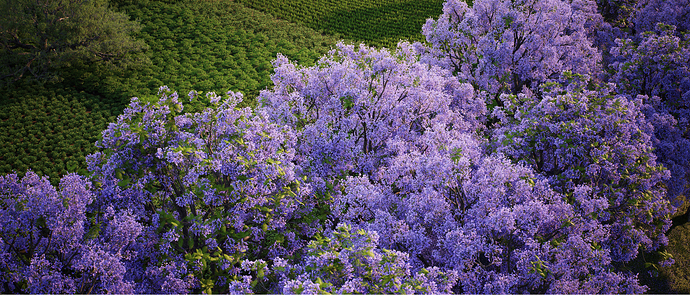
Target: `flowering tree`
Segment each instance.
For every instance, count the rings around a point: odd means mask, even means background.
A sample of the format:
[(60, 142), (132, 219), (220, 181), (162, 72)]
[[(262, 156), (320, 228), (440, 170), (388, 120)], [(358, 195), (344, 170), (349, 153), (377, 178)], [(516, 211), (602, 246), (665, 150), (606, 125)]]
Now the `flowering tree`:
[(274, 121), (291, 127), (299, 133), (296, 146), (297, 154), (296, 161), (303, 173), (319, 188), (334, 184), (334, 180), (344, 175), (373, 174), (386, 158), (391, 155), (390, 138), (418, 142), (421, 134), (438, 126), (453, 125), (453, 132), (473, 132), (482, 126), (481, 122), (486, 110), (483, 100), (474, 96), (472, 87), (468, 84), (459, 82), (446, 70), (420, 62), (411, 45), (403, 42), (395, 53), (366, 47), (339, 44), (337, 49), (322, 58), (315, 67), (299, 68), (280, 54), (275, 62), (274, 90), (262, 92), (259, 98), (265, 105), (264, 111), (271, 115)]
[(426, 49), (425, 60), (453, 70), (461, 81), (469, 82), (479, 90), (487, 92), (492, 102), (499, 103), (498, 96), (502, 93), (518, 94), (525, 86), (538, 91), (538, 84), (558, 77), (562, 71), (568, 70), (581, 74), (592, 74), (597, 72), (600, 55), (587, 37), (596, 19), (596, 5), (590, 1), (563, 1), (559, 0), (547, 1), (525, 0), (516, 1), (496, 0), (476, 0), (471, 7), (461, 0), (450, 0), (444, 3), (443, 13), (438, 20), (429, 19), (422, 29), (431, 47)]
[[(396, 53), (342, 45), (313, 68), (300, 68), (279, 58), (274, 78), (275, 90), (262, 92), (261, 98), (277, 119), (303, 131), (298, 138), (298, 151), (306, 151), (303, 167), (324, 167), (337, 170), (320, 169), (318, 174), (304, 169), (310, 179), (317, 179), (333, 197), (332, 214), (335, 223), (343, 222), (359, 229), (379, 234), (378, 244), (382, 249), (407, 253), (412, 271), (433, 267), (449, 272), (456, 272), (461, 282), (454, 290), (474, 293), (519, 292), (642, 292), (634, 276), (613, 272), (611, 248), (602, 243), (610, 232), (605, 220), (589, 217), (607, 212), (607, 198), (589, 194), (586, 189), (578, 190), (577, 204), (569, 203), (564, 194), (551, 190), (548, 177), (534, 174), (528, 166), (512, 164), (501, 155), (488, 155), (481, 134), (485, 109), (467, 108), (472, 104), (483, 106), (482, 98), (476, 96), (471, 86), (457, 83), (455, 78), (435, 66), (421, 63), (407, 44), (401, 43)], [(308, 288), (334, 288), (332, 280), (314, 281), (315, 277), (333, 279), (326, 274), (294, 275), (286, 286), (292, 291)], [(330, 247), (328, 253), (319, 252), (322, 259), (335, 259), (343, 254), (341, 248)], [(321, 267), (330, 260), (308, 260), (296, 267), (308, 268), (315, 263)], [(445, 85), (458, 85), (467, 89), (458, 96)], [(341, 286), (352, 286), (339, 279)], [(421, 67), (425, 72), (410, 71)], [(399, 105), (415, 107), (393, 108)]]
[(126, 260), (134, 254), (129, 247), (140, 234), (142, 229), (131, 214), (125, 213), (117, 216), (111, 207), (103, 213), (103, 222), (99, 224), (94, 223), (88, 208), (94, 200), (91, 183), (83, 177), (73, 174), (62, 177), (58, 191), (50, 183), (46, 177), (40, 178), (30, 170), (20, 181), (15, 174), (0, 177), (0, 259), (1, 283), (0, 287), (3, 292), (62, 293), (78, 293), (103, 292), (130, 293), (135, 290), (133, 283), (125, 278), (127, 270)]
[[(212, 106), (199, 113), (182, 113), (183, 108), (175, 93), (169, 94), (162, 88), (161, 101), (148, 103), (135, 98), (122, 115), (104, 131), (99, 146), (103, 150), (88, 157), (92, 185), (75, 175), (64, 178), (63, 195), (58, 195), (45, 179), (40, 180), (32, 173), (18, 185), (12, 175), (3, 180), (4, 213), (3, 241), (7, 290), (46, 292), (153, 292), (228, 291), (256, 286), (262, 278), (265, 265), (260, 258), (290, 255), (303, 246), (299, 239), (310, 233), (304, 228), (313, 217), (305, 217), (311, 210), (304, 205), (309, 202), (308, 185), (302, 185), (294, 176), (292, 159), (294, 155), (292, 134), (289, 130), (266, 121), (266, 117), (246, 109), (234, 109), (242, 96), (231, 93), (225, 101), (213, 94), (207, 95)], [(52, 273), (55, 282), (31, 279)], [(75, 227), (66, 238), (66, 226)], [(80, 271), (71, 275), (68, 266)], [(23, 270), (21, 260), (32, 270)], [(76, 247), (85, 240), (89, 246)], [(14, 223), (15, 216), (25, 216)], [(197, 93), (189, 93), (192, 100)]]
[(668, 0), (643, 0), (637, 2), (634, 13), (630, 17), (631, 23), (634, 24), (635, 32), (639, 34), (649, 31), (653, 31), (658, 23), (675, 26), (679, 32), (690, 32), (690, 7), (690, 1), (686, 0), (678, 0), (674, 1)]
[(396, 293), (400, 292), (411, 293), (417, 292), (430, 293), (449, 293), (457, 280), (457, 276), (453, 270), (447, 273), (436, 267), (420, 270), (412, 275), (407, 253), (398, 251), (378, 248), (378, 233), (360, 229), (353, 233), (349, 225), (339, 225), (336, 229), (324, 237), (320, 237), (309, 243), (305, 260), (302, 264), (292, 265), (287, 264), (284, 260), (277, 258), (274, 267), (276, 272), (281, 279), (282, 293), (305, 293), (310, 294), (323, 292), (338, 293)]
[[(294, 136), (290, 129), (271, 123), (264, 114), (234, 107), (241, 99), (241, 94), (229, 93), (227, 100), (208, 92), (207, 98), (212, 106), (198, 113), (184, 113), (176, 93), (169, 94), (163, 87), (161, 101), (146, 103), (135, 98), (122, 115), (103, 132), (103, 139), (97, 144), (104, 150), (87, 157), (97, 189), (96, 208), (112, 207), (117, 211), (131, 211), (144, 227), (144, 232), (136, 247), (139, 254), (131, 259), (132, 279), (143, 281), (140, 291), (187, 292), (192, 290), (227, 291), (247, 284), (256, 285), (265, 265), (260, 258), (291, 254), (300, 247), (300, 235), (305, 234), (299, 226), (292, 231), (287, 226), (311, 211), (307, 185), (302, 185), (294, 173)], [(240, 275), (244, 272), (254, 272), (254, 279), (247, 281)], [(244, 260), (256, 260), (248, 267)], [(190, 99), (196, 99), (197, 93), (191, 92)]]
[(157, 101), (134, 98), (121, 116), (102, 133), (98, 152), (87, 157), (89, 176), (66, 175), (57, 189), (31, 171), (20, 181), (15, 174), (0, 177), (0, 276), (3, 292), (248, 293), (252, 292), (317, 293), (465, 292), (472, 293), (639, 293), (647, 290), (626, 267), (640, 252), (657, 250), (664, 245), (674, 207), (668, 196), (686, 191), (687, 146), (687, 40), (678, 31), (683, 19), (627, 40), (618, 40), (612, 51), (609, 77), (599, 72), (599, 54), (587, 37), (595, 36), (599, 17), (591, 1), (525, 1), (479, 0), (470, 7), (460, 1), (448, 0), (438, 21), (429, 20), (423, 29), (430, 45), (400, 43), (395, 51), (340, 44), (311, 67), (301, 67), (280, 54), (275, 62), (274, 87), (261, 92), (259, 109), (237, 108), (243, 95), (229, 91), (227, 97), (189, 92), (189, 101), (204, 106), (197, 112), (188, 112), (177, 94), (162, 86)]
[[(597, 86), (598, 82), (587, 77), (604, 78), (598, 70), (599, 55), (587, 37), (597, 37), (598, 15), (586, 1), (476, 1), (471, 7), (459, 1), (447, 1), (439, 20), (429, 20), (423, 29), (431, 48), (418, 47), (423, 61), (453, 70), (459, 80), (469, 82), (488, 95), (486, 103), (493, 107), (488, 123), (492, 151), (505, 154), (514, 162), (529, 166), (572, 206), (575, 214), (590, 224), (600, 223), (604, 232), (601, 246), (610, 253), (609, 260), (626, 263), (637, 256), (639, 248), (651, 252), (667, 242), (664, 233), (670, 226), (669, 214), (673, 213), (665, 187), (670, 179), (665, 168), (657, 163), (653, 149), (657, 140), (654, 127), (645, 116), (650, 108), (648, 102), (635, 96), (616, 96), (616, 85)], [(668, 117), (657, 116), (655, 125), (669, 124)], [(593, 212), (592, 201), (601, 203)], [(661, 82), (657, 84), (674, 88), (673, 84)], [(637, 77), (648, 77), (649, 70)], [(625, 74), (621, 68), (613, 73)], [(678, 77), (687, 77), (687, 73), (680, 73)]]
[(590, 218), (606, 223), (608, 233), (602, 241), (614, 260), (626, 262), (636, 257), (640, 247), (648, 252), (667, 242), (664, 234), (670, 227), (668, 216), (673, 212), (666, 195), (664, 180), (668, 180), (668, 171), (656, 162), (651, 140), (653, 129), (642, 113), (643, 102), (615, 95), (610, 85), (603, 85), (591, 90), (586, 88), (589, 78), (565, 74), (570, 79), (560, 83), (546, 84), (543, 90), (544, 95), (541, 99), (528, 92), (517, 96), (502, 95), (505, 107), (494, 109), (495, 115), (501, 119), (501, 126), (494, 131), (494, 141), (498, 151), (504, 152), (516, 161), (527, 164), (549, 180), (555, 190), (563, 193), (577, 209), (587, 211), (586, 206), (575, 198), (575, 194), (583, 193), (606, 204), (597, 212), (588, 212)]
[[(676, 4), (669, 2), (657, 3), (666, 13), (662, 14), (648, 6), (638, 13), (636, 27), (638, 34), (622, 39), (616, 39), (616, 45), (611, 49), (612, 61), (609, 65), (611, 81), (616, 83), (620, 92), (635, 96), (639, 95), (649, 104), (644, 113), (655, 127), (654, 144), (659, 161), (671, 170), (672, 177), (668, 183), (670, 198), (674, 198), (688, 193), (690, 188), (690, 135), (688, 131), (690, 127), (690, 48), (690, 40), (687, 35), (690, 22), (679, 15), (688, 15), (689, 10), (680, 3)], [(650, 20), (659, 21), (652, 26)]]

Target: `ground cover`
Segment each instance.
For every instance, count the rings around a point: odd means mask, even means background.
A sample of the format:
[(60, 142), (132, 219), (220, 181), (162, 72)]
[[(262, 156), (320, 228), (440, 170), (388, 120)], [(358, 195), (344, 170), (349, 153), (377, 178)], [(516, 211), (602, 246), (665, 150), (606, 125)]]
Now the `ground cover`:
[(271, 62), (279, 52), (305, 64), (312, 64), (335, 44), (336, 38), (324, 36), (309, 28), (275, 19), (269, 15), (230, 1), (194, 1), (175, 3), (151, 1), (121, 6), (120, 9), (141, 22), (143, 29), (136, 37), (146, 41), (150, 48), (147, 54), (151, 61), (151, 66), (140, 70), (112, 75), (99, 74), (105, 70), (94, 66), (75, 74), (84, 86), (95, 85), (103, 95), (113, 95), (128, 99), (133, 96), (151, 95), (163, 84), (184, 94), (191, 90), (204, 91), (242, 91), (247, 97), (246, 103), (253, 104), (252, 98), (257, 96), (259, 91), (270, 86)]
[(351, 0), (347, 1), (325, 0), (292, 0), (276, 2), (269, 0), (237, 0), (251, 7), (272, 14), (278, 18), (302, 24), (330, 35), (365, 43), (370, 46), (394, 48), (400, 39), (415, 41), (423, 41), (424, 37), (421, 33), (421, 28), (427, 18), (438, 17), (442, 12), (443, 0), (393, 0), (361, 1)]
[(41, 175), (46, 175), (55, 180), (68, 172), (75, 172), (85, 168), (84, 156), (96, 151), (94, 144), (102, 130), (106, 127), (108, 122), (113, 122), (124, 107), (119, 101), (105, 100), (98, 96), (64, 87), (33, 87), (29, 84), (21, 84), (9, 91), (0, 102), (0, 143), (0, 174), (6, 174), (13, 171), (24, 172), (29, 168)]

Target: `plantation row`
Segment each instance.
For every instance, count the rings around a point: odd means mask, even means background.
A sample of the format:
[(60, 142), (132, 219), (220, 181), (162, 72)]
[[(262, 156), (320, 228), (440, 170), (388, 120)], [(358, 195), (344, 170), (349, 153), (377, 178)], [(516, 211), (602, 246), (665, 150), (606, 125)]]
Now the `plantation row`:
[(134, 95), (141, 95), (141, 90), (150, 91), (161, 85), (169, 85), (183, 92), (192, 90), (205, 91), (224, 89), (236, 91), (241, 90), (250, 97), (255, 97), (260, 90), (267, 88), (270, 84), (271, 62), (279, 52), (306, 63), (313, 63), (333, 45), (336, 40), (323, 37), (314, 31), (283, 22), (270, 19), (267, 15), (243, 7), (237, 3), (207, 2), (168, 4), (160, 2), (152, 2), (135, 6), (121, 7), (134, 19), (140, 19), (144, 27), (139, 36), (149, 44), (152, 66), (145, 71), (138, 72), (120, 83), (139, 91)]
[(120, 10), (125, 12), (133, 19), (138, 19), (144, 27), (136, 37), (145, 40), (149, 47), (146, 54), (152, 63), (148, 67), (111, 76), (101, 68), (89, 67), (73, 74), (83, 83), (83, 87), (95, 86), (99, 93), (128, 97), (155, 94), (151, 91), (161, 85), (169, 85), (181, 91), (206, 91), (224, 89), (243, 92), (253, 98), (270, 84), (271, 60), (280, 52), (307, 64), (315, 61), (337, 41), (304, 27), (273, 19), (267, 15), (235, 3), (197, 1), (173, 3), (152, 1), (120, 6)]
[(440, 15), (443, 1), (435, 0), (412, 1), (408, 0), (359, 1), (353, 0), (343, 1), (321, 0), (317, 1), (303, 0), (291, 0), (278, 2), (267, 0), (239, 0), (238, 2), (270, 14), (280, 19), (302, 24), (327, 34), (337, 36), (358, 42), (363, 42), (371, 46), (394, 48), (399, 40), (424, 41), (420, 28), (428, 18)]

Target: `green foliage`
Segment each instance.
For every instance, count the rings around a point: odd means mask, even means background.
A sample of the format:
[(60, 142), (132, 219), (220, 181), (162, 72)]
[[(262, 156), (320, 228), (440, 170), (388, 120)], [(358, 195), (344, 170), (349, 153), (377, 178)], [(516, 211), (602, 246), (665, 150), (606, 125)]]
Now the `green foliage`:
[(667, 252), (672, 255), (675, 262), (673, 265), (660, 269), (660, 275), (663, 280), (664, 281), (668, 282), (668, 289), (652, 290), (653, 291), (667, 293), (690, 293), (690, 223), (686, 223), (682, 225), (673, 228), (668, 232), (669, 243), (667, 247)]
[(37, 85), (28, 81), (22, 81), (5, 89), (6, 95), (0, 98), (0, 167), (0, 174), (6, 174), (15, 171), (22, 177), (29, 168), (39, 175), (48, 175), (55, 186), (61, 175), (71, 172), (78, 172), (86, 168), (85, 156), (96, 151), (94, 143), (99, 137), (101, 131), (106, 127), (108, 122), (114, 122), (117, 116), (124, 108), (121, 102), (107, 101), (98, 96), (52, 85)]
[(127, 15), (114, 11), (108, 7), (106, 0), (77, 1), (58, 0), (1, 0), (0, 6), (3, 16), (0, 20), (0, 43), (1, 47), (0, 68), (0, 80), (16, 81), (26, 75), (41, 80), (56, 80), (60, 78), (55, 70), (71, 66), (75, 63), (86, 63), (101, 62), (105, 65), (125, 67), (145, 61), (131, 54), (147, 48), (143, 41), (131, 38), (130, 33), (140, 30), (139, 23), (129, 20)]
[(184, 97), (190, 90), (205, 91), (231, 91), (241, 92), (246, 96), (242, 106), (253, 106), (260, 91), (273, 85), (270, 79), (273, 69), (271, 62), (279, 52), (305, 65), (313, 64), (337, 42), (335, 38), (324, 36), (311, 29), (272, 18), (271, 16), (229, 1), (182, 1), (175, 3), (152, 1), (145, 4), (121, 5), (120, 9), (141, 22), (143, 28), (136, 37), (146, 42), (151, 48), (147, 53), (151, 61), (151, 66), (135, 71), (122, 71), (113, 73), (99, 65), (94, 65), (86, 70), (73, 72), (74, 87), (88, 89), (96, 89), (107, 97), (128, 98), (132, 96), (153, 95), (153, 91), (162, 85), (175, 89)]
[(427, 18), (436, 17), (442, 13), (443, 0), (390, 0), (368, 1), (347, 0), (343, 1), (321, 0), (287, 0), (283, 1), (261, 0), (237, 0), (251, 7), (271, 14), (279, 18), (293, 22), (303, 24), (326, 34), (338, 36), (358, 42), (363, 42), (371, 46), (394, 48), (400, 39), (405, 39), (413, 41), (421, 41), (425, 40), (421, 33), (421, 28)]

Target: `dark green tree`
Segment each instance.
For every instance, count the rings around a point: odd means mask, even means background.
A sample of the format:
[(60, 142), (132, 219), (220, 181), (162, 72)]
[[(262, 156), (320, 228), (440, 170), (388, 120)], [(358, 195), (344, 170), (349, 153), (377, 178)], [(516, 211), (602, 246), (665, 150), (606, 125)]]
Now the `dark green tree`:
[(145, 62), (145, 57), (141, 54), (132, 54), (147, 49), (145, 42), (132, 38), (131, 33), (140, 30), (140, 23), (130, 20), (126, 14), (115, 11), (108, 6), (107, 0), (0, 0), (0, 12), (4, 14), (0, 18), (0, 81), (17, 81), (26, 75), (41, 80), (59, 80), (59, 70), (77, 63), (82, 64), (101, 62), (117, 67), (126, 67)]

